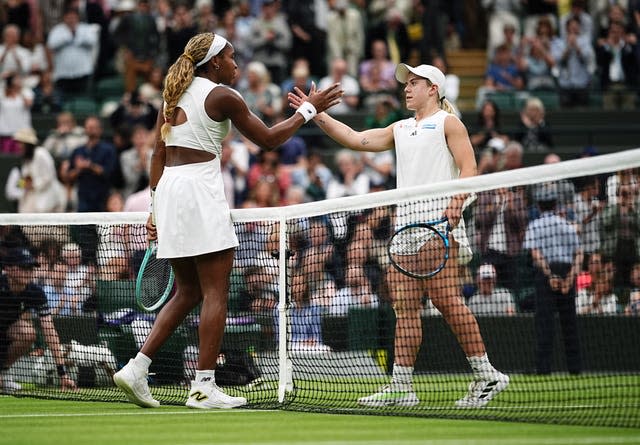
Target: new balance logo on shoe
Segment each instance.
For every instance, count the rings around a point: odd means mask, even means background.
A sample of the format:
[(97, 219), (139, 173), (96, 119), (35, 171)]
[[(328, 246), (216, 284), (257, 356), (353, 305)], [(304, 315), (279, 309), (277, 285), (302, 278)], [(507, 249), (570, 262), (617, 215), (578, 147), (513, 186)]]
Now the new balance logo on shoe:
[(196, 401), (200, 402), (204, 400), (208, 399), (208, 396), (200, 391), (196, 391), (190, 395), (190, 398), (194, 398)]

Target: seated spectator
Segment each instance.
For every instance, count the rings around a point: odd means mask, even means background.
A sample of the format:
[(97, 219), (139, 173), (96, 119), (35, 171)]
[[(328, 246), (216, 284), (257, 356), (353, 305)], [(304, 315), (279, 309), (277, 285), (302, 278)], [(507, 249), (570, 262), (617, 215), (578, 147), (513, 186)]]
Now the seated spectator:
[(143, 125), (137, 125), (133, 128), (132, 135), (132, 147), (125, 150), (119, 155), (119, 161), (124, 180), (124, 186), (122, 189), (122, 194), (124, 199), (128, 198), (132, 193), (139, 191), (147, 187), (149, 183), (149, 179), (151, 159), (153, 152), (153, 148), (151, 144), (151, 134)]
[(274, 281), (275, 277), (269, 276), (264, 268), (256, 265), (243, 268), (243, 274), (245, 286), (240, 295), (240, 309), (247, 308), (252, 312), (258, 314), (271, 314), (277, 305), (278, 297), (277, 281)]
[(156, 110), (160, 110), (162, 108), (163, 100), (162, 94), (164, 77), (164, 73), (161, 67), (156, 66), (151, 71), (147, 80), (140, 85), (139, 89), (138, 89), (141, 101), (151, 104)]
[(337, 171), (329, 185), (327, 191), (327, 199), (349, 196), (365, 194), (369, 192), (370, 182), (370, 177), (364, 172), (362, 159), (359, 153), (355, 153), (346, 149), (337, 152), (335, 156)]
[(39, 83), (33, 88), (34, 98), (32, 109), (33, 113), (54, 113), (62, 111), (64, 101), (62, 93), (54, 84), (51, 71), (43, 71), (39, 78)]
[(48, 151), (42, 147), (38, 146), (38, 140), (34, 129), (28, 128), (20, 130), (14, 135), (14, 139), (18, 145), (22, 159), (17, 187), (23, 190), (18, 201), (18, 213), (42, 213), (61, 212), (65, 210), (66, 204), (65, 190), (57, 177), (54, 161)]
[[(130, 279), (130, 257), (132, 251), (129, 244), (127, 225), (107, 224), (98, 224), (96, 228), (98, 239), (96, 254), (98, 270), (98, 279), (108, 281), (126, 279)], [(118, 191), (113, 190), (110, 194), (107, 200), (106, 207), (106, 212), (122, 212), (124, 209), (124, 199), (122, 194)]]
[(318, 151), (312, 150), (308, 156), (304, 168), (294, 169), (291, 174), (293, 183), (302, 186), (305, 190), (306, 194), (310, 199), (316, 201), (326, 199), (326, 192), (333, 175), (331, 171), (324, 163)]
[(624, 26), (621, 22), (611, 22), (606, 39), (599, 39), (596, 46), (596, 55), (602, 92), (603, 108), (608, 110), (619, 109), (634, 110), (637, 97), (636, 88), (638, 84), (639, 69), (637, 55), (637, 46), (634, 35), (633, 40), (626, 38)]
[(604, 206), (604, 202), (599, 199), (600, 191), (600, 179), (595, 175), (582, 178), (577, 182), (576, 186), (577, 192), (574, 199), (573, 206), (573, 210), (575, 214), (575, 221), (577, 225), (579, 238), (586, 257), (600, 249), (599, 216)]
[(631, 271), (630, 281), (632, 286), (629, 297), (629, 302), (625, 308), (624, 311), (625, 315), (640, 316), (640, 263), (636, 263), (633, 267)]
[(246, 78), (247, 82), (246, 87), (240, 89), (240, 92), (244, 98), (250, 110), (269, 125), (273, 125), (278, 119), (283, 107), (282, 91), (277, 85), (271, 82), (270, 73), (262, 62), (253, 61), (249, 63), (246, 68)]
[(61, 258), (65, 266), (66, 273), (64, 286), (70, 288), (70, 304), (69, 309), (72, 314), (78, 314), (83, 311), (85, 303), (91, 299), (94, 294), (95, 284), (95, 267), (87, 265), (82, 263), (82, 252), (79, 245), (75, 243), (67, 243), (62, 247)]
[(87, 138), (83, 128), (77, 124), (73, 113), (65, 111), (56, 115), (56, 127), (52, 129), (44, 141), (42, 146), (51, 154), (58, 163), (63, 160), (68, 159), (75, 148), (79, 147), (87, 142)]
[(357, 80), (348, 74), (347, 69), (347, 62), (343, 59), (340, 58), (332, 60), (329, 75), (322, 78), (317, 85), (320, 90), (325, 89), (336, 83), (339, 83), (344, 93), (339, 104), (333, 106), (326, 111), (333, 115), (345, 115), (353, 112), (359, 107), (360, 93), (360, 87)]
[(484, 85), (491, 91), (511, 91), (522, 90), (524, 87), (524, 82), (509, 48), (505, 45), (501, 45), (496, 48), (495, 56), (488, 67), (485, 76), (485, 81)]
[(485, 99), (478, 112), (476, 125), (471, 128), (470, 133), (470, 139), (474, 149), (478, 152), (486, 147), (489, 141), (493, 139), (499, 139), (506, 143), (509, 138), (502, 130), (501, 125), (501, 114), (499, 106), (493, 100)]
[(592, 253), (589, 258), (588, 262), (587, 271), (589, 278), (588, 284), (584, 287), (578, 290), (576, 300), (576, 312), (579, 314), (607, 314), (611, 315), (617, 313), (617, 298), (613, 291), (613, 284), (614, 266), (612, 262), (603, 262), (602, 256), (598, 253)]
[(595, 53), (590, 40), (581, 35), (581, 23), (578, 17), (570, 17), (566, 23), (566, 37), (554, 39), (551, 46), (551, 53), (555, 61), (557, 69), (557, 80), (560, 97), (560, 104), (564, 107), (587, 106), (589, 102), (589, 89), (596, 66)]
[(142, 125), (149, 130), (153, 129), (155, 125), (158, 111), (151, 103), (146, 101), (139, 93), (139, 89), (135, 89), (133, 92), (124, 94), (121, 102), (109, 117), (109, 120), (112, 128), (118, 128), (124, 125), (128, 126), (132, 128), (137, 125)]
[(483, 264), (478, 268), (477, 277), (477, 291), (467, 300), (467, 305), (472, 312), (477, 316), (490, 316), (511, 315), (515, 314), (515, 306), (512, 295), (507, 289), (496, 286), (497, 276), (494, 266), (490, 264)]
[(457, 109), (457, 101), (460, 89), (460, 79), (457, 75), (450, 72), (446, 60), (441, 56), (433, 56), (431, 64), (441, 70), (441, 72), (445, 74), (445, 84), (446, 98), (453, 106), (457, 113), (458, 117), (460, 117), (460, 113)]
[(283, 198), (287, 189), (291, 183), (291, 176), (288, 170), (281, 165), (278, 151), (265, 151), (260, 152), (259, 161), (250, 167), (247, 177), (247, 184), (249, 191), (253, 190), (260, 181), (274, 184), (278, 193), (277, 198), (279, 203)]
[(535, 97), (530, 97), (526, 102), (520, 113), (520, 119), (517, 130), (513, 136), (513, 140), (520, 142), (525, 150), (529, 152), (542, 152), (547, 151), (553, 147), (552, 133), (548, 124), (545, 120), (545, 107), (541, 100)]
[(505, 33), (513, 31), (514, 38), (519, 38), (521, 34), (520, 25), (520, 2), (514, 1), (506, 1), (485, 0), (481, 3), (486, 12), (488, 20), (488, 30), (487, 57), (492, 58), (496, 47), (505, 42), (507, 34)]
[[(289, 92), (294, 92), (294, 88), (296, 87), (306, 92), (310, 90), (311, 84), (313, 80), (310, 73), (309, 62), (306, 58), (302, 58), (294, 60), (291, 69), (291, 76), (283, 81), (280, 85), (283, 99), (283, 103), (288, 103), (287, 96)], [(282, 111), (285, 118), (291, 116), (295, 111), (288, 106), (283, 108)]]
[(76, 311), (74, 309), (76, 305), (73, 299), (73, 293), (71, 289), (65, 285), (66, 267), (63, 263), (55, 263), (52, 267), (43, 284), (43, 290), (45, 293), (53, 316), (70, 316), (74, 315)]
[(397, 81), (395, 78), (395, 65), (392, 61), (388, 59), (388, 55), (386, 43), (382, 40), (374, 40), (371, 44), (371, 49), (372, 57), (361, 62), (359, 66), (359, 81), (362, 93), (365, 97), (365, 106), (368, 106), (367, 97), (379, 94), (395, 94), (397, 86)]

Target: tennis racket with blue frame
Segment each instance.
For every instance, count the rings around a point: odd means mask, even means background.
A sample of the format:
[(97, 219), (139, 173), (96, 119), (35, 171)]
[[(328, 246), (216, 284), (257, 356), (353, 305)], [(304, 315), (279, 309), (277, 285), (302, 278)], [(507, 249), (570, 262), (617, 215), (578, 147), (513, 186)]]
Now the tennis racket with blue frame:
[(137, 305), (144, 311), (150, 312), (154, 311), (164, 304), (171, 294), (173, 290), (174, 280), (174, 274), (169, 260), (164, 258), (157, 258), (157, 245), (156, 241), (151, 241), (146, 251), (137, 275), (135, 293)]
[(447, 218), (443, 217), (437, 220), (405, 225), (395, 232), (389, 241), (387, 247), (388, 256), (393, 267), (405, 275), (413, 278), (424, 279), (432, 277), (441, 271), (446, 265), (449, 255), (449, 235), (451, 227)]

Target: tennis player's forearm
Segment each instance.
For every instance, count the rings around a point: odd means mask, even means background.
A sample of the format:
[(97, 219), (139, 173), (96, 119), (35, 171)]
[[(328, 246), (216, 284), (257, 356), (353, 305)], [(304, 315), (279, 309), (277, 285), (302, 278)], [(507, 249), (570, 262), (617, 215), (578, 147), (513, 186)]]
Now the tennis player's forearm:
[(365, 150), (365, 148), (360, 144), (357, 136), (357, 132), (347, 125), (335, 119), (325, 112), (318, 114), (314, 120), (315, 123), (331, 138), (342, 146), (355, 150)]

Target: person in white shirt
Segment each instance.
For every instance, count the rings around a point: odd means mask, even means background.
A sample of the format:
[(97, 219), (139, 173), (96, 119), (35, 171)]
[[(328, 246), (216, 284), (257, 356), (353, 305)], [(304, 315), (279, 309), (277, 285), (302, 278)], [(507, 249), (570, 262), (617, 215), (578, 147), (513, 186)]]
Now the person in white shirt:
[(357, 79), (347, 73), (347, 62), (343, 59), (339, 58), (332, 61), (331, 66), (330, 74), (319, 80), (318, 88), (322, 90), (335, 83), (339, 83), (344, 91), (341, 103), (331, 108), (328, 112), (332, 115), (343, 115), (351, 113), (357, 109), (359, 104), (360, 88)]
[(467, 305), (472, 312), (477, 316), (513, 315), (515, 312), (515, 307), (511, 293), (507, 289), (495, 286), (497, 277), (495, 267), (490, 264), (483, 264), (478, 268), (477, 277), (477, 282), (478, 290), (467, 300)]
[(8, 73), (18, 74), (22, 76), (29, 74), (31, 67), (31, 55), (29, 51), (20, 44), (20, 27), (9, 23), (4, 29), (2, 43), (0, 46), (0, 75), (4, 78)]
[[(396, 314), (395, 359), (391, 384), (370, 396), (359, 398), (359, 404), (371, 407), (397, 406), (410, 407), (420, 403), (413, 387), (413, 369), (422, 340), (421, 308), (423, 295), (428, 295), (434, 305), (441, 313), (457, 337), (474, 373), (474, 380), (470, 385), (468, 394), (456, 402), (456, 406), (466, 408), (483, 407), (508, 386), (509, 377), (495, 369), (489, 361), (476, 319), (460, 297), (459, 276), (459, 263), (469, 261), (471, 254), (462, 213), (468, 194), (458, 194), (447, 200), (436, 200), (420, 205), (418, 216), (409, 214), (408, 209), (419, 205), (397, 206), (396, 229), (418, 219), (427, 221), (446, 216), (452, 228), (450, 256), (445, 268), (429, 280), (419, 281), (402, 274), (392, 267), (388, 269), (387, 277)], [(473, 149), (466, 128), (445, 96), (445, 76), (436, 66), (424, 65), (413, 67), (399, 63), (395, 70), (395, 78), (405, 85), (406, 107), (416, 115), (391, 124), (386, 127), (357, 131), (325, 113), (318, 114), (313, 120), (322, 130), (339, 144), (352, 150), (376, 152), (395, 149), (397, 164), (397, 188), (403, 188), (477, 175), (477, 168)], [(298, 89), (295, 94), (289, 94), (288, 99), (293, 108), (301, 106), (308, 96)], [(419, 253), (418, 261), (429, 262), (430, 258)], [(313, 87), (309, 95), (317, 94)]]

